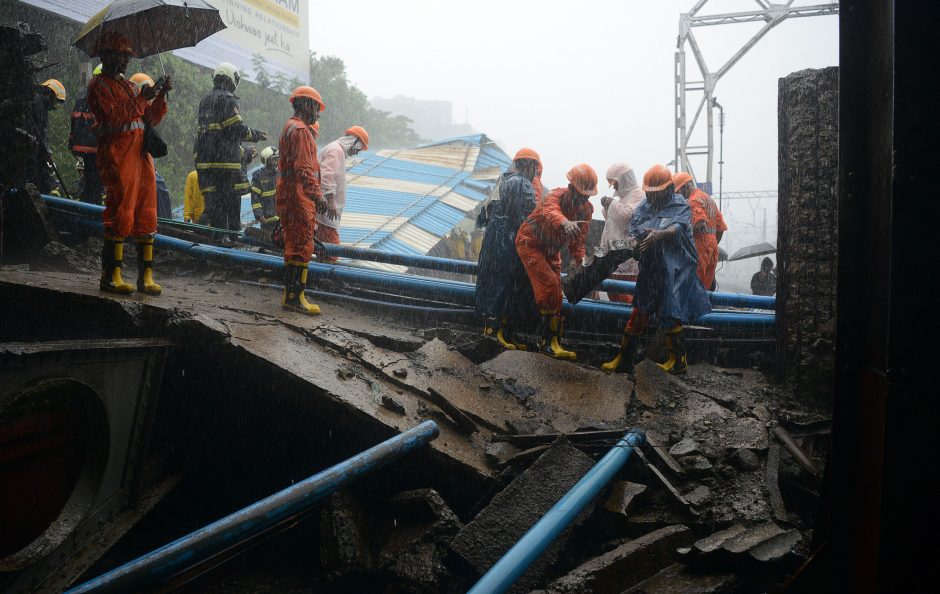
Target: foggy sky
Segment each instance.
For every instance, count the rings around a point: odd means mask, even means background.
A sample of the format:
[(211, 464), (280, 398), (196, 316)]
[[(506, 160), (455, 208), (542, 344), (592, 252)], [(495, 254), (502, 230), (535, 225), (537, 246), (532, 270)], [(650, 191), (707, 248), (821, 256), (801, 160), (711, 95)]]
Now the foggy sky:
[[(355, 2), (311, 3), (311, 45), (314, 52), (342, 57), (350, 80), (371, 97), (400, 95), (453, 101), (455, 122), (468, 122), (498, 142), (510, 156), (522, 145), (539, 151), (545, 167), (544, 179), (547, 189), (565, 184), (564, 172), (577, 163), (588, 162), (603, 180), (608, 165), (623, 160), (638, 170), (638, 179), (650, 165), (674, 159), (674, 62), (679, 14), (692, 8), (694, 0), (587, 0), (580, 5), (553, 0), (399, 1), (359, 0)], [(788, 19), (761, 39), (717, 84), (715, 95), (726, 111), (724, 191), (775, 190), (777, 186), (777, 79), (798, 70), (838, 64), (838, 20), (835, 16)], [(770, 239), (776, 239), (776, 204), (766, 201), (725, 203), (724, 212), (731, 228), (721, 246), (730, 251), (760, 240), (761, 217), (766, 209)], [(714, 72), (761, 27), (759, 23), (694, 28), (709, 69)], [(713, 14), (757, 9), (753, 0), (710, 0), (699, 14)], [(697, 67), (687, 46), (688, 78), (699, 81)], [(692, 160), (697, 174), (704, 180), (704, 159)], [(602, 180), (599, 195), (611, 193)], [(807, 0), (796, 0), (795, 5), (817, 4)], [(717, 155), (713, 179), (717, 190)], [(704, 133), (704, 114), (697, 130)]]

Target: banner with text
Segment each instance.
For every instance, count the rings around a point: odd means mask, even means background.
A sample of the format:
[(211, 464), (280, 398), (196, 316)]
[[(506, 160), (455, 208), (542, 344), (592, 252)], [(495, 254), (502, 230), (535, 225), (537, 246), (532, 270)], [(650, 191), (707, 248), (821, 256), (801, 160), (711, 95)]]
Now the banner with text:
[[(219, 9), (221, 18), (227, 27), (193, 47), (176, 50), (175, 54), (194, 63), (212, 68), (222, 61), (234, 63), (244, 78), (255, 80), (256, 76), (253, 58), (259, 55), (264, 59), (269, 77), (280, 75), (287, 79), (298, 79), (305, 84), (309, 81), (309, 19), (308, 0), (209, 0), (210, 4)], [(108, 4), (109, 0), (20, 0), (26, 3), (83, 23)]]

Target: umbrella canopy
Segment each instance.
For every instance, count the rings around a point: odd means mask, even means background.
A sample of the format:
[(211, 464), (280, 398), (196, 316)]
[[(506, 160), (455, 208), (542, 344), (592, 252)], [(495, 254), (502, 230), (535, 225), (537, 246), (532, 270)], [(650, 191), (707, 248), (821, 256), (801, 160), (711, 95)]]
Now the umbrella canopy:
[(766, 242), (762, 242), (751, 246), (747, 246), (736, 251), (729, 261), (733, 261), (770, 254), (776, 252), (776, 248), (773, 244)]
[(202, 0), (115, 0), (89, 19), (73, 44), (91, 57), (96, 57), (95, 46), (99, 38), (105, 33), (114, 32), (122, 33), (130, 39), (134, 56), (140, 58), (180, 48), (195, 46), (198, 42), (221, 30), (226, 28), (216, 8)]
[(728, 261), (728, 254), (723, 248), (719, 247), (718, 250), (719, 255), (718, 260), (720, 262)]

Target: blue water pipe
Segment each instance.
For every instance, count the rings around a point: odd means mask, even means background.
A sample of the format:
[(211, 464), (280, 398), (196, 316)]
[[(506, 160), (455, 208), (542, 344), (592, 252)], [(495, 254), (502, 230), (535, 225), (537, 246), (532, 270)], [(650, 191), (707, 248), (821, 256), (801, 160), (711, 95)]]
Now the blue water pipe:
[[(357, 267), (311, 262), (308, 269), (315, 280), (326, 279), (362, 288), (444, 304), (471, 307), (475, 304), (475, 285), (466, 282), (389, 272)], [(223, 262), (233, 262), (248, 266), (261, 267), (277, 271), (283, 269), (283, 258), (279, 256), (204, 244), (157, 234), (154, 241), (157, 247), (188, 253), (196, 257)], [(775, 317), (773, 313), (738, 311), (716, 311), (699, 318), (695, 323), (717, 329), (769, 331), (774, 329)], [(568, 314), (591, 323), (622, 327), (633, 310), (621, 304), (584, 299), (572, 307), (567, 302), (563, 305)], [(100, 214), (102, 207), (50, 196), (42, 196), (47, 202), (77, 216), (72, 222), (99, 232), (101, 228)], [(422, 260), (437, 260), (426, 256)]]
[(116, 592), (140, 592), (162, 583), (237, 545), (298, 515), (341, 487), (370, 472), (439, 437), (439, 428), (434, 421), (426, 421), (342, 462), (196, 531), (67, 591), (70, 594)]
[(645, 435), (640, 430), (632, 430), (621, 438), (613, 448), (596, 464), (531, 528), (486, 573), (467, 594), (499, 594), (507, 591), (530, 566), (536, 560), (625, 464), (634, 448), (645, 443)]

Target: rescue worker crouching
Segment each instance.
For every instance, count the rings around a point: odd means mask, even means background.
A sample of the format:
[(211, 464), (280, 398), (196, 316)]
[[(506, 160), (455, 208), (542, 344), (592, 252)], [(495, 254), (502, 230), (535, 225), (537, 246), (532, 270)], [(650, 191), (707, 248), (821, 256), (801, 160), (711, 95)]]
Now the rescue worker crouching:
[(160, 295), (161, 287), (152, 279), (153, 239), (157, 225), (155, 172), (153, 158), (144, 149), (144, 125), (157, 126), (167, 112), (166, 95), (173, 87), (173, 78), (168, 75), (159, 90), (150, 85), (140, 90), (123, 76), (133, 49), (129, 39), (121, 33), (110, 32), (101, 35), (94, 52), (102, 61), (102, 73), (92, 78), (87, 92), (88, 104), (96, 120), (97, 146), (97, 166), (106, 191), (105, 208), (103, 215), (104, 241), (100, 287), (104, 291), (125, 294), (133, 293), (134, 287), (122, 279), (121, 271), (125, 236), (134, 235), (137, 239), (138, 270), (137, 289), (151, 295)]
[(253, 175), (251, 181), (251, 207), (256, 220), (259, 223), (266, 240), (271, 241), (273, 231), (279, 220), (275, 207), (275, 201), (276, 185), (278, 177), (278, 162), (279, 154), (277, 148), (269, 146), (263, 149), (260, 154), (262, 166)]
[(684, 373), (687, 368), (687, 357), (682, 334), (683, 324), (696, 319), (710, 312), (710, 304), (701, 282), (696, 275), (697, 257), (691, 231), (691, 211), (682, 196), (675, 193), (671, 172), (663, 165), (654, 165), (643, 177), (643, 189), (647, 197), (636, 208), (630, 222), (630, 235), (637, 240), (637, 257), (639, 267), (633, 311), (625, 327), (618, 354), (610, 361), (602, 365), (602, 370), (612, 372), (624, 365), (631, 371), (639, 338), (654, 314), (656, 316), (667, 353), (666, 360), (656, 364), (669, 373)]
[(555, 358), (576, 361), (576, 352), (565, 350), (560, 343), (562, 332), (561, 246), (566, 244), (573, 264), (580, 263), (585, 255), (585, 242), (593, 212), (589, 197), (597, 194), (597, 175), (594, 169), (586, 164), (580, 164), (569, 170), (567, 176), (569, 183), (567, 187), (557, 188), (546, 194), (520, 228), (515, 241), (516, 250), (527, 272), (541, 316), (540, 351)]
[[(318, 205), (316, 232), (315, 236), (320, 242), (339, 245), (339, 230), (346, 201), (346, 158), (354, 156), (364, 150), (368, 150), (369, 135), (365, 129), (359, 126), (351, 126), (345, 130), (345, 135), (326, 145), (318, 156), (321, 173), (321, 187), (324, 199)], [(323, 255), (322, 261), (333, 263), (337, 261), (337, 257)]]
[(284, 125), (279, 142), (278, 180), (276, 185), (275, 202), (276, 213), (280, 220), (284, 234), (285, 287), (282, 302), (283, 309), (297, 311), (310, 315), (320, 314), (320, 308), (306, 300), (304, 292), (306, 288), (309, 262), (312, 256), (316, 224), (317, 206), (323, 199), (320, 183), (320, 170), (317, 155), (317, 148), (312, 127), (326, 107), (318, 91), (308, 86), (300, 86), (295, 89), (289, 98), (295, 113)]
[(245, 154), (241, 146), (241, 142), (255, 142), (267, 140), (267, 133), (248, 127), (239, 111), (239, 101), (234, 92), (240, 81), (240, 76), (235, 66), (224, 61), (216, 69), (213, 76), (213, 88), (199, 105), (197, 138), (194, 150), (194, 158), (199, 178), (199, 187), (205, 198), (206, 210), (200, 223), (231, 230), (239, 230), (241, 196), (249, 191), (250, 186), (243, 168)]

